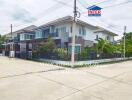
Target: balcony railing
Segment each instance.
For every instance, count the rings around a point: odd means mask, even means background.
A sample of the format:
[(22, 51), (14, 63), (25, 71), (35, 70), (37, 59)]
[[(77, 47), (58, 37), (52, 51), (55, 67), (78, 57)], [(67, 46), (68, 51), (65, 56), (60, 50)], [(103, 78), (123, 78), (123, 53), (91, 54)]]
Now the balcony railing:
[(51, 33), (51, 37), (59, 37), (59, 35), (56, 31), (55, 33)]

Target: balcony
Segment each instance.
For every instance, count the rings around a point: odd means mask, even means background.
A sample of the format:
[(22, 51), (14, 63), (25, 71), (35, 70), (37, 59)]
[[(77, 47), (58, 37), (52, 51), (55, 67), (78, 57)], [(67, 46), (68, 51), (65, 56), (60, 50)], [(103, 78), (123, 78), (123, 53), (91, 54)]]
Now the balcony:
[(55, 38), (53, 37), (59, 37), (59, 36), (58, 32), (53, 32), (55, 33), (51, 33), (51, 37)]

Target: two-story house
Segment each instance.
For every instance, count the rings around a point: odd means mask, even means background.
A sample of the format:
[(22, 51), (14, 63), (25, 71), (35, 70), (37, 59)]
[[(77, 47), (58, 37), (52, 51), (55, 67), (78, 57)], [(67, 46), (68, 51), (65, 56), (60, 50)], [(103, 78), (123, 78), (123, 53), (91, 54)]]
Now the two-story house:
[[(27, 37), (31, 34), (34, 33), (33, 29), (37, 27), (33, 25), (27, 27), (14, 32), (11, 34), (12, 33), (6, 34), (6, 36), (8, 39), (6, 42), (5, 48), (5, 52), (7, 56), (11, 56), (11, 52), (15, 53), (13, 55), (16, 57), (20, 57), (20, 55), (23, 51), (25, 47), (23, 47), (23, 41), (26, 45), (26, 40), (29, 38), (30, 41), (30, 37)], [(27, 51), (26, 49), (25, 51)]]
[[(58, 47), (63, 48), (65, 47), (71, 49), (71, 45), (72, 37), (71, 39), (72, 33), (72, 29), (73, 31), (72, 25), (73, 21), (73, 17), (69, 16), (67, 16), (62, 18), (61, 18), (45, 24), (37, 28), (36, 27), (35, 34), (35, 38), (36, 40), (40, 40), (40, 38), (42, 43), (44, 41), (42, 40), (49, 38), (47, 37), (52, 37), (55, 41)], [(111, 42), (114, 42), (114, 36), (116, 36), (116, 34), (106, 29), (96, 26), (91, 25), (86, 22), (79, 20), (77, 20), (76, 33), (75, 32), (76, 36), (76, 53), (79, 53), (83, 47), (90, 47), (94, 45), (94, 43), (96, 43), (98, 38), (102, 38), (107, 40)]]
[[(46, 42), (49, 37), (53, 39), (54, 39), (55, 42), (58, 48), (66, 48), (70, 51), (71, 51), (72, 37), (73, 26), (72, 28), (73, 21), (73, 17), (69, 16), (65, 16), (67, 17), (60, 18), (58, 19), (45, 24), (38, 27), (34, 26), (31, 26), (27, 28), (25, 28), (16, 32), (14, 32), (12, 33), (18, 33), (13, 35), (15, 36), (16, 35), (20, 46), (20, 53), (21, 57), (25, 54), (31, 54), (33, 50), (34, 51), (35, 51), (39, 44), (44, 44), (42, 43)], [(96, 43), (98, 38), (102, 38), (107, 40), (111, 42), (114, 42), (114, 38), (117, 34), (114, 33), (106, 29), (96, 26), (90, 24), (81, 20), (77, 20), (76, 23), (76, 36), (75, 43), (76, 41), (75, 48), (75, 52), (77, 53), (81, 52), (81, 49), (85, 47), (92, 47)]]

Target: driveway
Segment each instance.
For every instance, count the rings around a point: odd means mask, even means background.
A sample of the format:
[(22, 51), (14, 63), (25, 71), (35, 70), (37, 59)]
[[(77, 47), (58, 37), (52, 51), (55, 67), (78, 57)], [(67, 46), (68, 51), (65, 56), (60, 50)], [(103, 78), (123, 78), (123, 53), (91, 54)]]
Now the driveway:
[(81, 68), (75, 69), (65, 68), (53, 65), (42, 63), (36, 62), (17, 59), (11, 59), (4, 57), (0, 57), (0, 100), (132, 100), (132, 61), (128, 61), (114, 64), (104, 65), (97, 66), (88, 68)]

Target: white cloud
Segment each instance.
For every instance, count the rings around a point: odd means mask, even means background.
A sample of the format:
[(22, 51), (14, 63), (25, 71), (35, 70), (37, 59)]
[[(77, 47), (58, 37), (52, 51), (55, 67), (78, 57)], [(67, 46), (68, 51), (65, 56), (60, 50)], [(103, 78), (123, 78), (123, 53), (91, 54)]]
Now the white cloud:
[[(26, 26), (27, 25), (35, 24), (36, 25), (41, 25), (48, 21), (53, 20), (60, 17), (68, 15), (72, 15), (73, 9), (72, 7), (65, 6), (60, 3), (58, 3), (54, 0), (12, 0), (0, 0), (0, 23), (0, 33), (4, 34), (10, 31), (10, 27), (9, 27), (11, 23), (15, 26), (19, 26), (20, 27), (15, 27), (12, 29), (16, 30)], [(90, 18), (86, 15), (88, 14), (82, 14), (81, 20), (82, 19), (93, 24), (95, 24), (100, 25), (107, 28), (110, 26), (116, 30), (112, 29), (113, 31), (117, 30), (122, 31), (121, 28), (125, 25), (129, 28), (127, 28), (128, 30), (126, 31), (132, 31), (132, 27), (131, 29), (132, 23), (132, 13), (131, 15), (132, 7), (132, 3), (128, 3), (128, 4), (118, 6), (107, 8), (102, 10), (102, 17), (100, 18)], [(103, 8), (104, 7), (105, 7), (117, 4), (128, 1), (132, 1), (130, 0), (80, 0), (81, 3), (82, 1), (82, 5), (78, 3), (78, 8), (85, 12), (87, 12), (88, 11), (81, 6), (83, 5), (86, 7), (90, 5), (96, 4), (98, 2), (105, 2), (97, 5)], [(66, 3), (71, 6), (73, 5), (73, 0), (59, 0)], [(116, 26), (111, 26), (114, 24)], [(117, 32), (117, 33), (121, 34), (122, 33)]]

